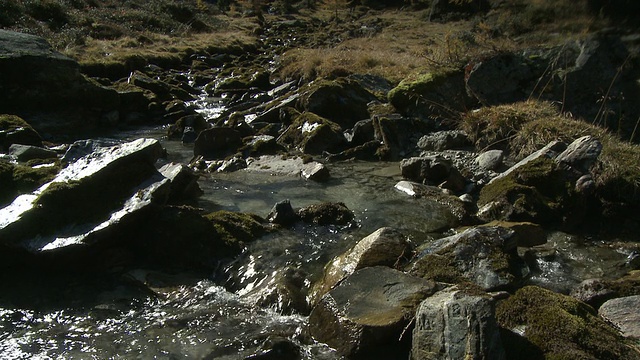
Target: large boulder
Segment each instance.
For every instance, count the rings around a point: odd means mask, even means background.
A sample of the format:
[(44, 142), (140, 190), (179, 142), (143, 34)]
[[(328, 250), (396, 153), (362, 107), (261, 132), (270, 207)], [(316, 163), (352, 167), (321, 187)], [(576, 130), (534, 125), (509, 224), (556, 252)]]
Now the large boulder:
[(290, 148), (298, 149), (306, 154), (319, 155), (326, 151), (329, 152), (339, 152), (346, 146), (347, 142), (340, 125), (334, 122), (310, 112), (305, 112), (298, 116), (282, 135), (278, 138), (278, 142)]
[(110, 218), (113, 212), (128, 207), (127, 202), (136, 200), (131, 197), (141, 190), (140, 194), (146, 194), (146, 189), (150, 189), (150, 196), (154, 196), (155, 189), (162, 186), (156, 181), (148, 180), (157, 174), (154, 163), (164, 152), (158, 140), (140, 139), (132, 142), (109, 148), (103, 148), (74, 162), (61, 171), (53, 180), (43, 185), (32, 193), (19, 196), (8, 206), (0, 210), (0, 236), (2, 243), (38, 251), (42, 250), (59, 238), (66, 238), (85, 233), (87, 224), (91, 227), (97, 226)]
[(69, 109), (71, 107), (86, 109), (103, 113), (119, 109), (119, 96), (115, 90), (105, 88), (85, 78), (79, 71), (79, 64), (74, 60), (54, 51), (44, 39), (36, 36), (4, 30), (0, 30), (0, 92), (5, 110), (26, 110), (33, 111)]
[(344, 78), (340, 78), (332, 81), (324, 80), (312, 83), (308, 85), (309, 89), (302, 89), (303, 93), (299, 101), (303, 110), (311, 112), (328, 119), (338, 124), (344, 129), (351, 129), (358, 121), (370, 118), (369, 114), (367, 104), (376, 98), (366, 90), (356, 81)]
[(391, 228), (383, 227), (362, 239), (351, 249), (339, 256), (335, 258), (325, 266), (323, 278), (314, 284), (309, 294), (309, 303), (315, 305), (319, 299), (333, 287), (345, 278), (349, 276), (359, 269), (372, 266), (387, 266), (402, 265), (410, 255), (411, 249), (406, 237), (397, 231)]
[(403, 331), (410, 323), (420, 302), (435, 292), (435, 283), (411, 276), (387, 267), (376, 266), (358, 270), (325, 295), (314, 308), (309, 316), (310, 332), (315, 339), (336, 349), (341, 355), (355, 359), (386, 358), (407, 358), (409, 351), (408, 335), (403, 338)]
[(43, 146), (42, 139), (40, 135), (26, 121), (19, 117), (14, 115), (0, 114), (0, 149), (8, 150), (11, 145), (16, 144), (38, 146)]
[(408, 266), (410, 274), (440, 282), (452, 283), (471, 282), (485, 290), (494, 290), (514, 287), (528, 275), (529, 270), (525, 263), (518, 257), (516, 238), (512, 230), (499, 227), (479, 227), (468, 229), (461, 233), (437, 240), (419, 249), (415, 260)]
[(428, 119), (440, 119), (451, 118), (452, 112), (463, 111), (472, 107), (474, 101), (470, 99), (465, 90), (464, 72), (456, 70), (445, 71), (414, 75), (403, 80), (393, 89), (388, 94), (388, 100), (398, 111), (404, 115)]
[(416, 315), (416, 321), (412, 336), (412, 345), (411, 360), (417, 360), (506, 359), (498, 326), (495, 316), (495, 307), (493, 299), (489, 296), (479, 291), (472, 291), (457, 287), (452, 287), (441, 291), (426, 299), (419, 306)]
[(496, 311), (497, 322), (505, 330), (502, 335), (508, 358), (529, 359), (549, 358), (566, 359), (640, 359), (640, 354), (624, 340), (617, 330), (598, 317), (593, 308), (568, 296), (560, 294), (535, 286), (527, 286), (517, 291), (513, 296), (498, 304)]
[(195, 141), (194, 148), (194, 156), (202, 156), (206, 159), (223, 159), (228, 156), (236, 153), (243, 144), (241, 134), (237, 130), (227, 127), (215, 127), (200, 132)]

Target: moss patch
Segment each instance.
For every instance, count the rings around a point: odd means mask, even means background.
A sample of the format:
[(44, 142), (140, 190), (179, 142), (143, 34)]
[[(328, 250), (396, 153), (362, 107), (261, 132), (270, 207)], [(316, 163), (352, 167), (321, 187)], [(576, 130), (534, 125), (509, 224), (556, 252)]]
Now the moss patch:
[(388, 94), (388, 100), (392, 105), (398, 109), (405, 109), (420, 102), (422, 98), (431, 93), (437, 93), (440, 87), (444, 85), (451, 77), (456, 75), (459, 71), (449, 70), (445, 70), (440, 72), (431, 72), (423, 74), (415, 74), (403, 80), (394, 88)]
[(0, 160), (0, 206), (6, 205), (19, 195), (31, 192), (48, 181), (52, 180), (59, 171), (61, 167), (57, 163), (52, 166), (46, 166), (35, 168), (29, 166), (12, 164), (8, 162)]
[(535, 286), (530, 286), (518, 290), (515, 295), (497, 305), (496, 314), (500, 326), (510, 329), (525, 327), (524, 337), (543, 351), (545, 359), (639, 359), (640, 355), (630, 348), (618, 332), (598, 317), (593, 308), (570, 297), (552, 292)]
[(494, 219), (513, 221), (527, 221), (550, 222), (560, 219), (562, 212), (571, 210), (574, 193), (572, 186), (566, 179), (561, 169), (558, 168), (553, 160), (544, 157), (535, 160), (517, 169), (510, 174), (487, 185), (481, 190), (478, 205), (481, 207), (493, 202), (497, 202), (496, 213), (491, 215)]
[(248, 243), (267, 233), (267, 228), (262, 224), (266, 221), (257, 215), (246, 213), (240, 213), (222, 210), (204, 216), (214, 223), (214, 228), (220, 237), (228, 246), (238, 242)]

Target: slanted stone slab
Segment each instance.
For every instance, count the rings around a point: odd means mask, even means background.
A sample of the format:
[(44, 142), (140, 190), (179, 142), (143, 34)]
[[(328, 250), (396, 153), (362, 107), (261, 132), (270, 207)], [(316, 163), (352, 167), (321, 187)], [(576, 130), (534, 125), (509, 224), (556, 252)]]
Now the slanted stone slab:
[(598, 313), (600, 317), (620, 330), (623, 336), (635, 339), (640, 339), (640, 296), (629, 296), (627, 297), (617, 298), (606, 301), (599, 309)]
[(399, 271), (386, 267), (377, 266), (362, 269), (357, 271), (324, 296), (312, 311), (309, 318), (310, 332), (315, 339), (336, 349), (340, 354), (349, 358), (372, 358), (407, 358), (409, 351), (408, 339), (401, 340), (404, 330), (413, 318), (416, 308), (422, 300), (435, 292), (435, 286), (433, 282), (407, 275)]
[(402, 263), (403, 256), (409, 256), (410, 250), (410, 246), (405, 236), (392, 228), (384, 227), (377, 230), (361, 240), (351, 249), (331, 261), (325, 268), (323, 278), (312, 287), (309, 296), (309, 303), (313, 305), (327, 292), (334, 286), (342, 280), (356, 271), (363, 268), (373, 266), (387, 266), (391, 267), (396, 263)]
[(98, 224), (108, 218), (113, 211), (117, 211), (150, 177), (157, 174), (154, 164), (164, 151), (159, 142), (152, 139), (139, 139), (117, 146), (100, 149), (76, 161), (60, 171), (56, 177), (30, 194), (21, 195), (11, 204), (0, 210), (0, 241), (5, 245), (35, 248), (31, 245), (32, 239), (54, 237), (58, 230), (84, 224)]

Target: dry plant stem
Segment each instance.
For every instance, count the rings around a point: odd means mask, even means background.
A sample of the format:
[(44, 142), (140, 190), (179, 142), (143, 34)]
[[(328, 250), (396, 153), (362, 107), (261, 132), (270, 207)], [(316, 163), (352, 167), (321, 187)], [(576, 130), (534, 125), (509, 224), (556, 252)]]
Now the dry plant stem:
[(633, 142), (633, 140), (635, 136), (636, 131), (640, 122), (640, 117), (639, 117), (635, 124), (634, 129), (630, 137), (630, 138), (629, 142)]
[(602, 102), (597, 114), (593, 121), (594, 124), (599, 125), (604, 117), (604, 109), (610, 94), (613, 85), (621, 73), (623, 69), (626, 65), (632, 54), (628, 54), (623, 63), (617, 70), (615, 75), (610, 83), (606, 93), (602, 100)]

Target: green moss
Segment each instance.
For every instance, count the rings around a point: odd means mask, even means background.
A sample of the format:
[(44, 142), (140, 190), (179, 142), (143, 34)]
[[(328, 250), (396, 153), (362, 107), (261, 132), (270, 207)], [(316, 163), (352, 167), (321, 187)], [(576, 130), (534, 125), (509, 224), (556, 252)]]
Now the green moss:
[(524, 327), (525, 331), (524, 336), (531, 342), (543, 351), (546, 359), (638, 359), (640, 356), (629, 348), (618, 332), (599, 318), (593, 308), (568, 296), (555, 293), (532, 285), (518, 290), (515, 295), (499, 304), (496, 311), (497, 320), (502, 327), (512, 329)]
[(0, 161), (0, 206), (9, 203), (17, 196), (21, 194), (32, 192), (40, 186), (53, 179), (60, 169), (58, 162), (52, 166), (33, 168), (29, 166), (14, 164), (4, 161)]
[(19, 117), (15, 115), (4, 114), (0, 114), (0, 131), (5, 130), (11, 131), (22, 127), (31, 129), (31, 127), (26, 121)]
[(250, 242), (267, 233), (267, 229), (263, 224), (265, 220), (255, 214), (234, 212), (222, 210), (204, 216), (214, 223), (214, 228), (224, 242), (228, 245), (239, 242)]
[(442, 72), (432, 72), (424, 74), (418, 74), (403, 80), (394, 88), (388, 93), (388, 101), (395, 107), (399, 109), (404, 109), (416, 103), (420, 97), (430, 92), (434, 92), (455, 72), (450, 70), (446, 70)]
[(419, 277), (439, 282), (454, 284), (460, 283), (466, 281), (455, 265), (455, 259), (449, 254), (431, 254), (423, 257), (416, 262), (411, 269), (410, 274)]
[[(510, 174), (494, 181), (483, 188), (480, 193), (478, 204), (481, 207), (492, 202), (497, 202), (502, 205), (503, 213), (493, 215), (500, 220), (519, 221), (529, 221), (533, 220), (552, 221), (560, 212), (571, 208), (574, 191), (570, 183), (565, 177), (562, 171), (558, 168), (553, 160), (544, 157), (531, 161), (531, 162), (517, 169)], [(507, 209), (512, 206), (512, 211)]]

